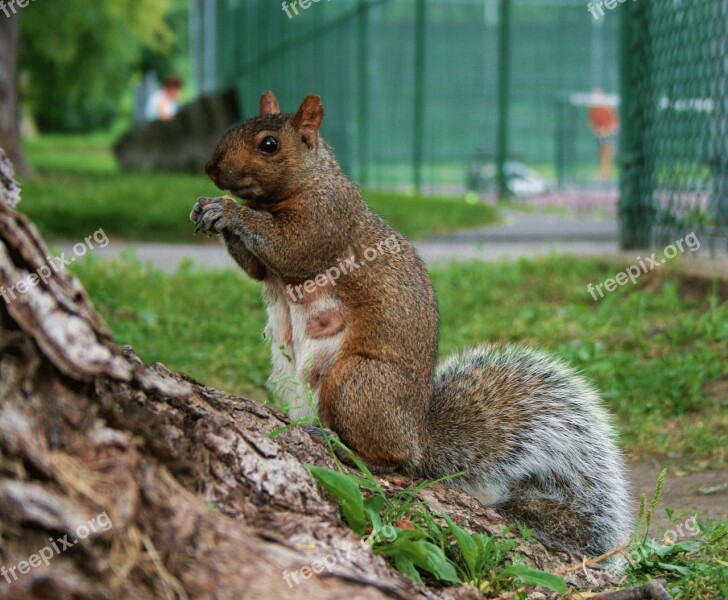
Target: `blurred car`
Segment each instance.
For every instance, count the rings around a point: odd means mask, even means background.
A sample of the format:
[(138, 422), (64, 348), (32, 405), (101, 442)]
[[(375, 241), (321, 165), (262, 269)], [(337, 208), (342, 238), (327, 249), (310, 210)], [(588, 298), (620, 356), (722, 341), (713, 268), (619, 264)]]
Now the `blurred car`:
[[(515, 197), (528, 197), (545, 194), (550, 190), (550, 185), (542, 176), (522, 162), (514, 160), (506, 161), (504, 168), (506, 176), (508, 189), (511, 195)], [(494, 153), (486, 148), (481, 148), (476, 153), (474, 158), (469, 165), (466, 185), (469, 191), (474, 191), (480, 194), (486, 194), (496, 188), (497, 171)]]

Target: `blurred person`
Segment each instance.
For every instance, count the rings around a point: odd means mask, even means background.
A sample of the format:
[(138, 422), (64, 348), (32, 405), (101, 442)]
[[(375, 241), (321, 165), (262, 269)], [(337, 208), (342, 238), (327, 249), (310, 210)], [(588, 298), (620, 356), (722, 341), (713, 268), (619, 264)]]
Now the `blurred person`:
[[(592, 130), (597, 139), (599, 146), (599, 152), (600, 168), (599, 175), (602, 180), (606, 180), (610, 179), (612, 172), (612, 166), (614, 151), (614, 139), (619, 126), (619, 119), (615, 108), (611, 106), (607, 105), (605, 96), (603, 90), (597, 88), (593, 92), (596, 101), (589, 110), (589, 118)], [(605, 103), (600, 104), (600, 100)]]
[(152, 121), (157, 120), (168, 121), (173, 119), (179, 110), (179, 98), (182, 87), (182, 82), (180, 78), (174, 75), (169, 75), (164, 79), (162, 88), (156, 92), (149, 98), (146, 108), (146, 116), (147, 120)]

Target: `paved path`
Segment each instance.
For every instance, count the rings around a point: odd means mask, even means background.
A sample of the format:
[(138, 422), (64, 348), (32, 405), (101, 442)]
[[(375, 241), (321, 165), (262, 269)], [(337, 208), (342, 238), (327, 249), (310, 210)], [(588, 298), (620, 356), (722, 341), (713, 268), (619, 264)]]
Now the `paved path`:
[(557, 215), (538, 213), (505, 212), (503, 224), (497, 226), (463, 231), (448, 235), (431, 237), (415, 244), (425, 260), (429, 264), (474, 258), (489, 260), (504, 258), (530, 257), (544, 255), (554, 251), (577, 255), (601, 255), (618, 253), (618, 226), (615, 218), (597, 218)]
[[(583, 256), (618, 254), (618, 230), (615, 218), (596, 218), (516, 212), (505, 212), (503, 224), (493, 227), (474, 229), (418, 241), (415, 245), (427, 263), (432, 264), (477, 258), (488, 260), (545, 255), (553, 251)], [(219, 268), (233, 266), (233, 261), (219, 244), (169, 244), (112, 242), (105, 248), (98, 248), (94, 252), (97, 256), (115, 258), (132, 248), (140, 260), (169, 272), (174, 271), (182, 260), (189, 259), (198, 266)], [(68, 256), (73, 256), (72, 243), (53, 244)]]

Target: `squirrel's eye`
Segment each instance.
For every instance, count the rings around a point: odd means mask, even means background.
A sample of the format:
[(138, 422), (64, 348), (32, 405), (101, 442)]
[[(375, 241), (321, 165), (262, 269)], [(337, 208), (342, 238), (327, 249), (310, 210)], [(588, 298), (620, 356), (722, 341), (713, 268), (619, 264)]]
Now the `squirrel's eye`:
[(279, 140), (272, 136), (268, 136), (262, 140), (257, 148), (261, 151), (268, 154), (274, 154), (279, 148)]

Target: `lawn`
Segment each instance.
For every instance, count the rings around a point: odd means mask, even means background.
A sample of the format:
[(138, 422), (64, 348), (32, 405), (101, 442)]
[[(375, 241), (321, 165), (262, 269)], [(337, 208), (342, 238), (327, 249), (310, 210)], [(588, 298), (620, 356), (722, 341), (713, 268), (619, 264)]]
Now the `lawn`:
[[(35, 177), (23, 181), (24, 197), (23, 209), (47, 239), (79, 239), (102, 227), (108, 236), (130, 240), (193, 243), (207, 241), (204, 236), (193, 237), (188, 215), (197, 197), (221, 194), (203, 174), (151, 173), (123, 173), (118, 170), (110, 146), (112, 140), (106, 134), (90, 136), (45, 136), (25, 142), (25, 150), (37, 173)], [(438, 197), (428, 197), (375, 190), (364, 190), (364, 195), (370, 205), (396, 228), (412, 239), (469, 227), (492, 224), (498, 217), (494, 207), (478, 204), (470, 204), (461, 199)]]
[[(622, 429), (622, 441), (634, 456), (657, 453), (685, 457), (698, 465), (725, 466), (728, 443), (728, 304), (709, 290), (697, 294), (675, 271), (663, 270), (658, 277), (644, 276), (636, 288), (621, 288), (595, 304), (585, 286), (617, 273), (616, 265), (596, 260), (577, 260), (554, 256), (545, 260), (497, 263), (468, 262), (432, 272), (441, 307), (441, 354), (484, 341), (506, 341), (542, 346), (579, 367), (598, 386)], [(120, 343), (131, 344), (145, 361), (161, 361), (174, 370), (182, 370), (207, 384), (265, 400), (264, 382), (268, 372), (268, 349), (262, 338), (265, 315), (259, 287), (235, 270), (204, 272), (186, 266), (171, 276), (129, 261), (111, 263), (85, 260), (75, 268)]]

